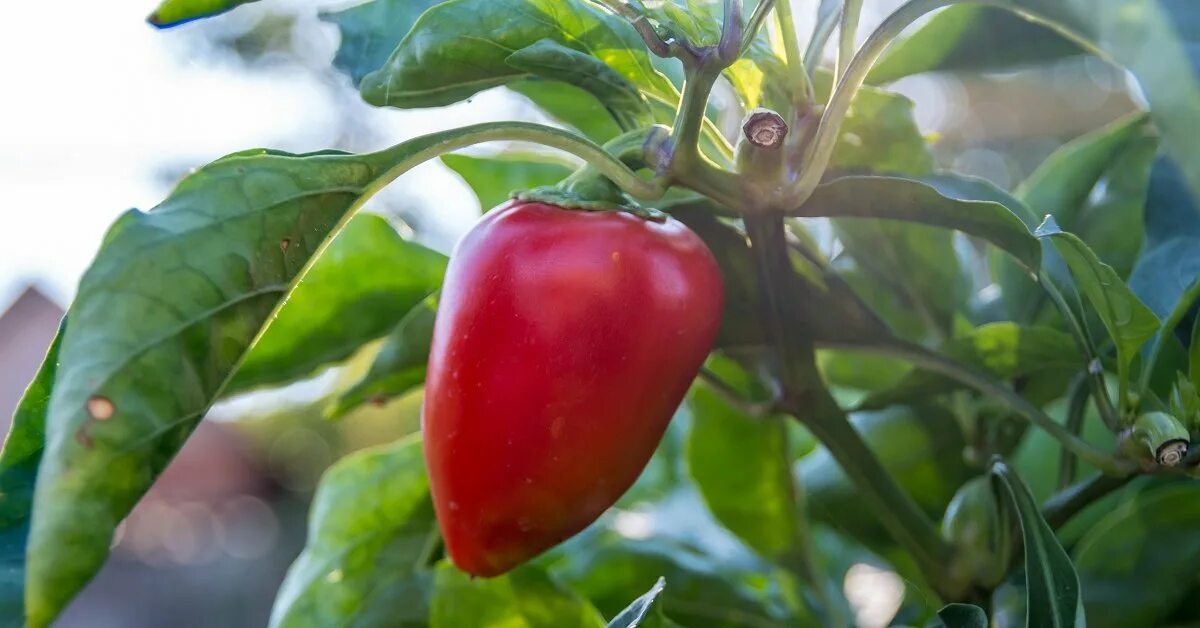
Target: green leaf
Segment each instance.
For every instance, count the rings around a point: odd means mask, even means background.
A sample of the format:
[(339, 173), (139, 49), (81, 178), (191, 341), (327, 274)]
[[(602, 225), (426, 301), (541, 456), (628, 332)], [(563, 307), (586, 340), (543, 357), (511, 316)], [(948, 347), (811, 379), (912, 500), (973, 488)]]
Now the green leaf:
[(817, 187), (812, 196), (798, 211), (797, 215), (808, 217), (835, 217), (839, 219), (855, 218), (896, 220), (952, 229), (987, 240), (1010, 253), (1030, 269), (1036, 269), (1040, 262), (1040, 244), (1019, 217), (1004, 205), (988, 200), (953, 197), (918, 179), (874, 176), (847, 176), (834, 179)]
[(506, 59), (506, 63), (513, 68), (547, 80), (556, 80), (576, 86), (591, 94), (601, 103), (624, 132), (653, 125), (655, 121), (649, 105), (635, 86), (623, 76), (598, 59), (588, 54), (562, 45), (550, 39), (543, 39), (529, 46), (516, 51)]
[(433, 628), (456, 628), (466, 626), (485, 628), (556, 628), (570, 626), (588, 628), (605, 626), (599, 612), (577, 594), (553, 581), (543, 572), (532, 566), (523, 566), (502, 577), (487, 579), (476, 578), (460, 571), (447, 563), (437, 568), (429, 624)]
[(440, 286), (447, 262), (446, 256), (418, 244), (405, 241), (385, 219), (376, 215), (364, 214), (355, 217), (335, 238), (298, 285), (245, 359), (225, 394), (289, 381), (312, 374), (319, 368), (344, 359), (364, 344), (387, 333), (401, 317)]
[(917, 31), (893, 44), (871, 70), (867, 80), (871, 84), (888, 83), (909, 75), (934, 71), (977, 71), (1000, 70), (1052, 61), (1064, 57), (1083, 53), (1079, 46), (1047, 26), (1035, 23), (1002, 9), (973, 5), (958, 5), (949, 7), (937, 14)]
[(1037, 231), (1038, 237), (1053, 241), (1057, 250), (1065, 259), (1076, 284), (1098, 314), (1116, 346), (1121, 390), (1121, 398), (1124, 402), (1130, 374), (1130, 365), (1142, 346), (1158, 329), (1159, 321), (1153, 312), (1144, 304), (1137, 297), (1109, 266), (1100, 261), (1087, 245), (1077, 237), (1060, 229), (1052, 217), (1048, 217)]
[[(692, 389), (688, 402), (692, 413), (692, 425), (687, 444), (687, 458), (689, 471), (700, 493), (718, 521), (761, 554), (768, 557), (778, 556), (790, 550), (796, 541), (797, 499), (790, 470), (791, 457), (786, 427), (781, 416), (761, 417), (748, 416), (731, 406), (707, 383), (699, 381)], [(769, 397), (769, 392), (747, 372), (730, 359), (714, 355), (707, 361), (710, 371), (741, 394), (753, 398)]]
[(1195, 129), (1200, 128), (1200, 39), (1200, 16), (1194, 9), (1194, 3), (1183, 0), (1006, 0), (1003, 5), (1029, 15), (1067, 33), (1085, 45), (1094, 46), (1133, 73), (1151, 107), (1151, 113), (1168, 152), (1178, 161), (1193, 193), (1200, 194), (1200, 142), (1193, 141)]
[(1042, 516), (1028, 488), (1014, 470), (1001, 460), (992, 462), (991, 474), (996, 491), (1008, 499), (1003, 502), (1010, 506), (1015, 518), (1019, 521), (1025, 550), (1025, 576), (1027, 603), (1027, 625), (1071, 628), (1084, 623), (1079, 580), (1067, 554)]
[[(1087, 365), (1071, 335), (1050, 327), (1022, 327), (1009, 321), (982, 325), (963, 336), (948, 341), (940, 350), (944, 355), (959, 362), (984, 369), (999, 378), (1010, 381), (1015, 378), (1038, 379), (1052, 376), (1055, 372), (1064, 373), (1077, 372)], [(961, 384), (942, 375), (919, 369), (911, 372), (893, 387), (870, 395), (859, 404), (861, 409), (878, 409), (897, 403), (918, 400), (961, 388)]]
[(1017, 188), (1016, 195), (1039, 216), (1050, 214), (1061, 224), (1070, 229), (1074, 226), (1088, 196), (1116, 158), (1131, 142), (1146, 131), (1148, 119), (1145, 113), (1139, 112), (1125, 117), (1107, 126), (1072, 140), (1054, 152), (1027, 178)]
[[(1155, 140), (1148, 133), (1148, 119), (1144, 113), (1136, 113), (1075, 139), (1054, 152), (1018, 187), (1016, 194), (1035, 217), (1032, 228), (1048, 213), (1061, 225), (1095, 246), (1100, 259), (1113, 266), (1121, 277), (1126, 277), (1142, 244), (1143, 232), (1141, 216)], [(992, 269), (1004, 295), (1005, 306), (1009, 314), (1020, 321), (1038, 321), (1040, 311), (1047, 303), (1047, 295), (1026, 270), (1007, 260), (992, 258)], [(1061, 282), (1069, 281), (1063, 262), (1053, 250), (1045, 251), (1046, 270), (1050, 276)]]
[[(924, 329), (939, 329), (943, 335), (950, 329), (955, 316), (965, 305), (969, 286), (961, 270), (953, 241), (953, 234), (944, 230), (917, 224), (907, 224), (895, 221), (878, 221), (836, 218), (834, 222), (834, 229), (845, 250), (857, 266), (876, 281), (871, 282), (871, 292), (891, 291), (905, 307), (917, 313), (924, 323)], [(876, 295), (868, 293), (861, 295), (868, 303), (874, 304)]]
[(544, 39), (593, 56), (652, 96), (672, 103), (678, 96), (669, 81), (655, 70), (639, 36), (624, 20), (582, 0), (452, 0), (434, 6), (420, 17), (382, 68), (367, 75), (360, 84), (363, 98), (373, 105), (408, 108), (449, 105), (486, 89), (527, 77), (529, 73), (508, 65), (507, 57)]
[[(856, 91), (838, 137), (829, 166), (832, 170), (854, 171), (867, 170), (878, 173), (902, 174), (917, 177), (932, 174), (935, 160), (913, 118), (913, 102), (902, 95), (881, 89), (865, 86)], [(818, 101), (827, 100), (833, 77), (828, 71), (819, 71), (813, 79)]]
[(441, 156), (443, 163), (461, 177), (475, 193), (484, 212), (496, 207), (510, 198), (513, 192), (554, 184), (572, 173), (573, 168), (560, 160), (534, 153), (502, 153), (495, 156), (481, 157), (453, 154)]
[[(1129, 280), (1130, 288), (1161, 318), (1166, 319), (1190, 285), (1200, 277), (1200, 206), (1189, 190), (1177, 165), (1169, 158), (1164, 156), (1157, 160), (1152, 167), (1150, 184), (1146, 196), (1146, 247)], [(1179, 332), (1181, 340), (1186, 340), (1186, 327)]]
[(258, 0), (162, 0), (157, 9), (146, 19), (149, 23), (159, 28), (167, 28), (175, 26), (191, 21), (209, 17), (229, 11), (237, 7)]
[(415, 389), (425, 383), (426, 367), (431, 346), (438, 299), (436, 295), (432, 295), (417, 305), (405, 315), (385, 339), (367, 372), (363, 377), (344, 392), (327, 408), (326, 413), (330, 418), (339, 418), (367, 402), (382, 403)]
[(953, 603), (947, 605), (938, 611), (938, 617), (946, 628), (989, 628), (989, 622), (985, 611), (981, 608), (971, 604)]
[(356, 156), (327, 151), (302, 156), (260, 149), (235, 153), (188, 175), (165, 202), (148, 213), (129, 211), (111, 227), (93, 263), (81, 281), (62, 340), (59, 369), (47, 416), (47, 445), (39, 471), (30, 537), (26, 598), (30, 627), (46, 626), (95, 573), (107, 556), (114, 530), (178, 450), (222, 390), (263, 329), (329, 239), (379, 186), (432, 156), (493, 137), (511, 137), (515, 123), (493, 123), (423, 136), (377, 153)]
[(655, 584), (647, 593), (633, 601), (628, 607), (607, 624), (607, 628), (660, 628), (666, 625), (667, 621), (662, 614), (662, 606), (660, 599), (666, 581), (660, 577)]
[(26, 542), (29, 534), (31, 510), (38, 468), (44, 446), (45, 424), (48, 407), (58, 365), (58, 353), (66, 323), (64, 319), (57, 334), (32, 382), (28, 386), (15, 411), (9, 432), (0, 451), (0, 626), (16, 628), (23, 625)]
[(429, 8), (443, 0), (373, 0), (339, 11), (318, 13), (321, 20), (336, 24), (341, 34), (341, 40), (332, 65), (350, 76), (353, 83), (356, 87), (366, 74), (381, 68), (420, 15)]
[(426, 627), (428, 608), (426, 600), (432, 588), (432, 573), (425, 568), (439, 540), (419, 436), (412, 436), (394, 444), (361, 451), (344, 458), (324, 473), (311, 507), (308, 537), (304, 550), (291, 566), (275, 601), (270, 623), (271, 627), (294, 628), (340, 625)]
[[(931, 516), (940, 516), (958, 488), (975, 473), (963, 461), (964, 438), (955, 417), (939, 405), (926, 404), (912, 407), (897, 406), (881, 412), (855, 412), (849, 420), (892, 477)], [(825, 447), (821, 446), (800, 460), (793, 469), (804, 485), (809, 512), (814, 519), (828, 524), (872, 547), (891, 546), (891, 537), (876, 518), (863, 516), (863, 507), (856, 488)]]
[(594, 96), (579, 88), (562, 82), (529, 79), (516, 81), (507, 85), (507, 88), (525, 97), (559, 123), (573, 128), (586, 137), (601, 144), (619, 135), (621, 131), (616, 122), (605, 108)]

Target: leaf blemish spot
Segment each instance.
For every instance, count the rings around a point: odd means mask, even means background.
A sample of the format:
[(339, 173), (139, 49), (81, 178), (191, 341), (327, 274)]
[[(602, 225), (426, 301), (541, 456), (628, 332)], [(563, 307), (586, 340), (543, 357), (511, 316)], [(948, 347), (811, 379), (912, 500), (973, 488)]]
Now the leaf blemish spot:
[(285, 238), (280, 241), (280, 248), (282, 252), (286, 252), (290, 246), (290, 239)]
[(86, 404), (87, 411), (92, 418), (96, 420), (107, 420), (113, 417), (116, 409), (114, 404), (107, 398), (102, 396), (97, 395), (89, 398)]

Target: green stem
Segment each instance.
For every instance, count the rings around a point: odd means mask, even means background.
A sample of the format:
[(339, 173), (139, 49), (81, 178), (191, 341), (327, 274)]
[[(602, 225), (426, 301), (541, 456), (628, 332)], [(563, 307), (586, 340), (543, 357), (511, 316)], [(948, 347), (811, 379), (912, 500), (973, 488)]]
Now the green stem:
[(815, 25), (805, 52), (805, 70), (811, 80), (815, 73), (818, 65), (822, 58), (824, 50), (841, 16), (841, 5), (837, 9), (825, 15), (818, 15), (818, 19)]
[(917, 345), (896, 339), (884, 344), (830, 343), (833, 347), (853, 351), (859, 351), (892, 357), (909, 362), (921, 368), (944, 375), (999, 401), (1017, 414), (1048, 433), (1064, 447), (1092, 466), (1109, 475), (1124, 476), (1136, 467), (1128, 461), (1119, 459), (1100, 450), (1073, 434), (1030, 402), (988, 375), (971, 366), (957, 362)]
[(1200, 296), (1200, 281), (1194, 281), (1181, 297), (1167, 318), (1163, 323), (1153, 344), (1140, 377), (1139, 390), (1143, 395), (1148, 390), (1152, 374), (1156, 368), (1167, 339), (1173, 335), (1175, 329), (1185, 317)]
[(839, 47), (836, 65), (835, 78), (835, 83), (844, 75), (847, 67), (854, 53), (854, 41), (860, 19), (862, 4), (862, 0), (844, 0), (841, 19), (839, 41)]
[(872, 66), (881, 54), (906, 27), (928, 12), (962, 0), (910, 0), (885, 19), (867, 39), (862, 47), (848, 64), (844, 73), (838, 77), (838, 82), (823, 113), (817, 132), (805, 155), (801, 175), (788, 191), (788, 206), (797, 207), (807, 200), (819, 183), (831, 157), (843, 121), (855, 92), (862, 86)]
[(760, 0), (746, 24), (741, 45), (740, 54), (744, 55), (752, 45), (767, 18), (775, 6), (777, 0)]
[[(1078, 436), (1082, 430), (1090, 392), (1087, 384), (1090, 378), (1087, 373), (1082, 373), (1072, 381), (1068, 394), (1069, 402), (1066, 418), (1065, 426), (1068, 431)], [(1060, 490), (1066, 489), (1074, 480), (1076, 456), (1071, 452), (1063, 448), (1060, 454), (1060, 462), (1058, 486)]]
[(790, 0), (782, 0), (777, 4), (776, 15), (784, 48), (789, 76), (792, 82), (791, 89), (794, 113), (798, 115), (807, 109), (807, 105), (815, 101), (814, 89), (811, 81), (810, 72), (805, 63), (805, 58), (799, 47), (798, 36), (792, 13)]
[(940, 536), (935, 526), (910, 496), (903, 491), (849, 422), (844, 412), (832, 397), (820, 377), (814, 359), (812, 340), (805, 335), (803, 326), (784, 322), (798, 320), (797, 300), (803, 297), (787, 287), (798, 285), (788, 254), (782, 213), (759, 213), (745, 216), (746, 228), (757, 267), (764, 308), (762, 314), (774, 351), (771, 368), (784, 391), (780, 406), (805, 425), (823, 443), (856, 486), (861, 497), (892, 535), (915, 559), (942, 596), (953, 600), (959, 592), (957, 584), (945, 579), (954, 549)]
[(1092, 367), (1099, 364), (1098, 354), (1090, 335), (1080, 322), (1057, 286), (1045, 271), (1039, 271), (1038, 282), (1059, 310), (1079, 348), (1087, 359), (1087, 374), (1091, 391), (1101, 418), (1110, 431), (1117, 432), (1120, 428), (1120, 417), (1109, 396), (1102, 369)]
[(1131, 473), (1119, 476), (1114, 476), (1098, 473), (1053, 495), (1043, 506), (1043, 516), (1052, 528), (1059, 528), (1085, 507), (1126, 484), (1135, 476)]

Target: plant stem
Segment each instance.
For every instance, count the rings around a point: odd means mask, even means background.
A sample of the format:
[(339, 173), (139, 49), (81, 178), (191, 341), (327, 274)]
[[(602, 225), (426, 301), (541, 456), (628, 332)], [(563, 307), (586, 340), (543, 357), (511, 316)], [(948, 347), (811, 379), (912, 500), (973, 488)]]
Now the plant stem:
[(959, 585), (947, 579), (947, 568), (954, 550), (939, 534), (935, 526), (911, 497), (903, 491), (854, 429), (823, 383), (815, 365), (812, 340), (804, 335), (804, 326), (784, 323), (798, 320), (797, 301), (803, 297), (789, 287), (800, 285), (791, 264), (784, 233), (784, 215), (776, 213), (745, 215), (746, 228), (755, 257), (764, 307), (762, 314), (774, 351), (771, 366), (784, 391), (780, 406), (807, 427), (824, 444), (858, 489), (862, 498), (892, 535), (915, 559), (941, 596), (951, 600), (957, 597)]
[(1038, 273), (1038, 283), (1055, 304), (1071, 332), (1080, 350), (1088, 360), (1087, 370), (1090, 387), (1100, 415), (1107, 428), (1116, 433), (1120, 428), (1120, 417), (1108, 394), (1102, 369), (1093, 367), (1099, 365), (1098, 353), (1089, 334), (1068, 304), (1065, 297), (1045, 270)]
[(801, 175), (788, 191), (787, 198), (791, 207), (797, 207), (807, 200), (819, 183), (831, 157), (843, 121), (855, 92), (864, 82), (870, 69), (878, 58), (902, 30), (923, 15), (935, 9), (955, 3), (962, 0), (911, 0), (895, 11), (869, 36), (862, 47), (848, 64), (843, 75), (838, 77), (838, 82), (823, 113), (816, 135), (805, 154)]
[(777, 0), (760, 0), (745, 26), (745, 30), (741, 45), (740, 54), (744, 55), (753, 43), (766, 19), (774, 8)]
[[(1069, 403), (1065, 425), (1066, 429), (1073, 434), (1079, 435), (1082, 429), (1090, 391), (1087, 385), (1090, 378), (1085, 372), (1073, 379), (1068, 393)], [(1060, 490), (1066, 489), (1074, 480), (1076, 458), (1072, 452), (1063, 448), (1060, 453), (1060, 462), (1058, 486)]]
[(807, 110), (807, 106), (816, 100), (809, 71), (806, 66), (804, 56), (799, 47), (798, 36), (792, 13), (790, 0), (781, 0), (776, 6), (776, 15), (784, 48), (789, 76), (792, 82), (791, 89), (793, 109), (796, 116)]
[(1047, 522), (1056, 529), (1063, 525), (1086, 506), (1128, 483), (1135, 476), (1131, 473), (1119, 476), (1114, 476), (1096, 473), (1086, 479), (1063, 490), (1051, 497), (1043, 506), (1043, 514)]
[(1167, 339), (1173, 335), (1175, 329), (1187, 314), (1200, 296), (1200, 281), (1193, 281), (1177, 303), (1162, 325), (1153, 344), (1140, 376), (1139, 391), (1143, 394), (1148, 390), (1152, 374), (1156, 368)]
[(838, 82), (845, 73), (847, 67), (854, 53), (854, 42), (861, 14), (862, 0), (844, 0), (841, 19), (839, 39), (839, 45), (834, 82)]
[(1062, 446), (1104, 473), (1115, 476), (1124, 476), (1135, 468), (1134, 464), (1126, 460), (1122, 460), (1100, 450), (1073, 434), (1030, 402), (988, 375), (969, 365), (962, 364), (933, 352), (921, 346), (896, 339), (885, 344), (875, 343), (870, 345), (849, 343), (833, 343), (829, 346), (848, 350), (868, 352), (904, 360), (924, 369), (942, 374), (1001, 402), (1060, 442)]

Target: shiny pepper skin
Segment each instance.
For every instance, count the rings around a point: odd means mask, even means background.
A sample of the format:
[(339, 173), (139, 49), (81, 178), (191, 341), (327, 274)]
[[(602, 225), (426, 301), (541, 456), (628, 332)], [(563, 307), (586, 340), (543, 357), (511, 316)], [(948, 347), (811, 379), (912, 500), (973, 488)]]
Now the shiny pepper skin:
[(714, 341), (722, 313), (722, 281), (714, 258), (699, 238), (678, 221), (652, 222), (627, 213), (574, 211), (543, 203), (514, 201), (495, 209), (478, 222), (455, 248), (448, 268), (434, 330), (422, 419), (425, 452), (435, 506), (449, 555), (461, 570), (483, 577), (500, 575), (584, 529), (629, 489), (647, 463)]

